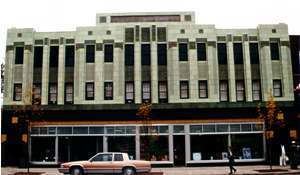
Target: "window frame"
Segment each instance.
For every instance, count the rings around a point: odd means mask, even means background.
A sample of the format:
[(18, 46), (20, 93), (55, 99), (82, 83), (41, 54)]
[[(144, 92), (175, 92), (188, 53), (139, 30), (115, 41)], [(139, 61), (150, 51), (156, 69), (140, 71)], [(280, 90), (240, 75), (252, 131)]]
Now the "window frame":
[[(42, 90), (42, 84), (40, 83), (33, 83), (32, 92), (32, 104), (41, 104), (42, 92), (41, 94)], [(36, 89), (39, 89), (39, 92), (40, 93), (36, 93)], [(40, 96), (38, 97), (36, 97), (37, 94)], [(40, 101), (37, 101), (38, 100)]]
[[(108, 82), (104, 82), (104, 100), (113, 100), (113, 93), (114, 95), (113, 91), (114, 87), (113, 89), (113, 82), (111, 81), (106, 81)], [(109, 95), (107, 94), (111, 93), (111, 95)], [(111, 89), (108, 88), (112, 87), (111, 88)], [(109, 92), (110, 91), (112, 92)]]
[[(134, 62), (135, 56), (135, 51), (134, 44), (125, 44), (124, 47), (124, 58), (125, 66), (133, 66), (135, 61)], [(132, 54), (130, 53), (131, 54), (126, 54), (131, 48), (133, 50)], [(129, 50), (127, 50), (128, 48)]]
[[(94, 100), (95, 96), (95, 91), (94, 82), (86, 82), (85, 85), (85, 100)], [(88, 88), (89, 85), (92, 85), (92, 88), (89, 92)], [(92, 93), (94, 95), (90, 97), (89, 97), (88, 93)]]
[[(207, 98), (208, 98), (208, 81), (206, 80), (198, 80), (198, 89), (199, 97), (200, 99)], [(206, 88), (200, 88), (202, 87), (201, 84), (204, 83), (205, 87)], [(205, 91), (205, 96), (200, 95), (203, 94), (200, 92)]]
[[(228, 80), (220, 80), (219, 85), (219, 94), (220, 102), (228, 102), (229, 100), (229, 93)], [(226, 100), (223, 100), (222, 98), (222, 94), (226, 94)], [(226, 85), (226, 89), (222, 89), (222, 85), (221, 87), (222, 84)]]
[[(67, 104), (73, 104), (74, 102), (74, 84), (69, 82), (67, 82), (66, 84), (65, 82), (64, 95), (64, 103)], [(72, 95), (72, 100), (71, 101), (67, 101), (67, 95), (70, 94)], [(67, 90), (67, 86), (71, 86), (72, 90), (72, 93), (69, 93)]]
[[(86, 63), (94, 63), (95, 61), (95, 49), (96, 49), (94, 44), (86, 44), (85, 47), (85, 59)], [(89, 51), (88, 48), (90, 47), (91, 47)], [(93, 47), (94, 49), (91, 48)], [(93, 55), (92, 53), (93, 51)]]
[[(151, 100), (151, 82), (149, 81), (142, 81), (141, 87), (142, 85), (141, 89), (142, 93), (142, 102), (149, 102), (150, 104)], [(148, 90), (149, 88), (149, 91), (145, 91), (146, 88), (145, 85), (148, 85), (149, 86)], [(149, 96), (149, 98), (148, 99), (144, 97), (148, 94)], [(145, 87), (145, 89), (143, 88)]]
[[(273, 82), (273, 96), (276, 97), (283, 97), (283, 92), (282, 89), (283, 91), (282, 87), (282, 83), (281, 79), (274, 79)], [(277, 96), (275, 92), (276, 90), (280, 90), (279, 91), (280, 94), (278, 95)], [(279, 88), (274, 86), (279, 85)]]
[[(205, 42), (198, 42), (196, 43), (197, 51), (197, 61), (207, 61), (207, 43)], [(203, 46), (204, 44), (204, 48)]]
[[(186, 42), (179, 42), (178, 45), (178, 53), (179, 61), (188, 61), (189, 54), (188, 51), (189, 53), (188, 43)], [(183, 52), (184, 49), (186, 49), (186, 52)]]
[[(74, 67), (75, 59), (75, 46), (73, 45), (66, 45), (65, 48), (65, 67)], [(74, 51), (69, 54), (71, 55), (67, 55), (67, 50), (72, 50)], [(68, 49), (72, 47), (73, 47), (73, 49)]]
[[(14, 89), (13, 97), (13, 101), (22, 101), (22, 83), (14, 83), (14, 87), (13, 91)], [(20, 98), (19, 99), (15, 98), (17, 97), (20, 96)]]
[[(259, 48), (258, 42), (250, 42), (249, 45), (250, 63), (251, 64), (258, 64), (260, 63), (260, 59)], [(256, 56), (255, 52), (252, 52), (253, 47), (251, 47), (255, 45), (257, 48), (257, 61), (255, 57), (256, 57)]]
[[(244, 80), (236, 80), (236, 100), (237, 102), (241, 102), (245, 101), (245, 84)], [(239, 96), (239, 94), (242, 94), (242, 96)], [(239, 98), (242, 97), (242, 99)], [(238, 86), (241, 85), (243, 86)], [(240, 88), (242, 89), (239, 89)]]
[[(228, 54), (227, 47), (227, 43), (223, 42), (218, 42), (217, 45), (217, 52), (218, 64), (221, 65), (227, 65), (228, 63)], [(224, 49), (225, 53), (222, 54), (222, 52), (220, 52), (221, 48), (221, 46), (225, 46), (225, 50), (224, 48), (221, 49)], [(224, 54), (225, 56), (222, 55)], [(224, 61), (223, 59), (224, 57)], [(221, 60), (223, 61), (220, 61)]]
[[(16, 46), (14, 50), (15, 56), (14, 55), (15, 59), (15, 64), (23, 64), (24, 62), (24, 48), (25, 50), (24, 46)], [(23, 53), (20, 53), (18, 54), (19, 51)], [(19, 50), (20, 48), (22, 50)]]
[[(43, 64), (43, 46), (34, 46), (34, 51), (33, 55), (34, 63), (34, 68), (42, 68)], [(41, 58), (38, 58), (38, 54), (37, 56), (36, 53), (37, 48), (41, 49)], [(37, 61), (38, 59), (39, 61), (40, 62)]]
[[(252, 100), (255, 101), (261, 101), (262, 96), (261, 93), (261, 85), (260, 80), (252, 80)], [(259, 89), (255, 89), (254, 83), (255, 85), (255, 83), (259, 83), (258, 84)], [(255, 94), (259, 94), (259, 99), (254, 98), (255, 96)]]
[[(159, 81), (158, 84), (158, 97), (159, 103), (164, 103), (168, 102), (168, 85), (167, 81)], [(162, 91), (160, 87), (163, 85), (165, 85), (165, 91)], [(162, 98), (161, 94), (162, 94), (165, 93), (165, 98)]]
[[(189, 94), (190, 96), (189, 91), (189, 81), (187, 80), (180, 80), (180, 99), (189, 99)], [(186, 96), (182, 96), (184, 95), (185, 92), (186, 94)], [(183, 87), (186, 86), (186, 88)]]
[[(114, 60), (114, 45), (111, 43), (108, 43), (104, 44), (104, 62), (106, 63), (113, 62)], [(110, 51), (111, 53), (111, 54), (109, 53)]]
[[(58, 87), (57, 83), (49, 83), (48, 96), (48, 104), (57, 104), (58, 96)], [(51, 98), (52, 94), (53, 96), (54, 94), (56, 99), (54, 103), (51, 99)], [(55, 87), (55, 92), (51, 92), (51, 87)]]
[[(272, 61), (276, 61), (280, 60), (280, 54), (281, 56), (280, 51), (280, 43), (277, 41), (271, 41), (270, 44), (270, 56)], [(273, 50), (274, 49), (278, 52), (276, 53), (272, 52), (275, 50)], [(275, 43), (276, 44), (276, 48), (271, 47), (274, 46)], [(274, 57), (275, 56), (277, 57)]]
[(244, 57), (243, 44), (242, 42), (236, 42), (234, 43), (233, 44), (233, 48), (234, 60), (234, 64), (244, 64), (244, 59), (243, 61)]
[[(49, 67), (52, 67), (57, 68), (59, 63), (59, 46), (57, 45), (51, 45), (49, 51)], [(57, 51), (57, 56), (56, 58), (55, 55), (56, 54), (54, 51)]]
[[(134, 85), (134, 81), (126, 81), (125, 84), (125, 103), (134, 103), (135, 95), (135, 93), (134, 88), (135, 90)], [(127, 85), (129, 85), (132, 84), (132, 91), (127, 91), (128, 89), (127, 90)], [(132, 94), (132, 99), (127, 98), (128, 96), (128, 94)]]
[(151, 45), (149, 44), (141, 44), (141, 65), (144, 66), (150, 66), (151, 64)]

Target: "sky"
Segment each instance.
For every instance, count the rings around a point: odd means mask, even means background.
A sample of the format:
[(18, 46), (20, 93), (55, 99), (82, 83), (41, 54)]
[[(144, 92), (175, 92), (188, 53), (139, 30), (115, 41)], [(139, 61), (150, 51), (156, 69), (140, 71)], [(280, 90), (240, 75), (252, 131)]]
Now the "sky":
[(0, 60), (3, 61), (5, 57), (6, 33), (7, 29), (14, 27), (19, 28), (33, 28), (37, 31), (41, 32), (50, 31), (66, 31), (75, 30), (77, 26), (94, 26), (96, 21), (96, 13), (129, 12), (145, 12), (168, 11), (194, 11), (196, 14), (196, 24), (215, 24), (216, 28), (256, 28), (258, 24), (270, 24), (285, 23), (289, 25), (289, 34), (300, 34), (300, 0), (210, 0), (122, 0), (86, 0), (82, 1), (68, 0), (3, 0), (0, 4)]

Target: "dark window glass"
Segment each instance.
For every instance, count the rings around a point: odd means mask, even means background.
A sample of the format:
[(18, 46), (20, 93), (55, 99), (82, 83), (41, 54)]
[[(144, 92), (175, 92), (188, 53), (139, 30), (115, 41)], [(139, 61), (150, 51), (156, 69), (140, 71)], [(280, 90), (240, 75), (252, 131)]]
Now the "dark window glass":
[(113, 100), (113, 82), (104, 82), (104, 100)]
[(253, 80), (252, 83), (252, 93), (253, 101), (257, 101), (261, 100), (261, 93), (260, 80)]
[(34, 49), (34, 67), (42, 67), (43, 59), (43, 47), (41, 46), (35, 46)]
[(126, 44), (125, 47), (125, 65), (134, 65), (134, 45), (132, 44)]
[(281, 80), (273, 80), (273, 93), (274, 97), (282, 97), (282, 87)]
[(16, 101), (21, 101), (22, 99), (22, 84), (18, 83), (19, 84), (14, 84), (14, 93), (13, 100)]
[(204, 61), (207, 59), (206, 56), (207, 58), (206, 53), (206, 43), (197, 43), (197, 55), (198, 61)]
[(125, 31), (125, 42), (133, 42), (134, 40), (134, 28), (126, 28)]
[(198, 84), (199, 88), (199, 98), (207, 98), (208, 96), (208, 95), (207, 80), (199, 80)]
[(226, 43), (218, 43), (217, 46), (218, 60), (219, 64), (227, 64), (227, 50)]
[(48, 104), (57, 104), (57, 83), (50, 83), (49, 85), (48, 100)]
[(271, 58), (273, 60), (279, 60), (280, 59), (279, 54), (279, 46), (278, 42), (271, 42), (270, 44)]
[(220, 81), (220, 101), (228, 101), (229, 97), (228, 99), (228, 82), (227, 80), (224, 80)]
[(251, 64), (259, 64), (259, 56), (258, 43), (250, 43), (249, 48), (250, 46), (250, 60)]
[(125, 82), (125, 102), (128, 103), (133, 103), (134, 101), (134, 82)]
[(165, 44), (158, 44), (157, 47), (157, 53), (158, 65), (167, 65), (167, 45)]
[(94, 63), (95, 57), (95, 45), (86, 45), (86, 62), (89, 63)]
[(104, 47), (104, 62), (113, 62), (113, 56), (114, 58), (113, 51), (114, 53), (113, 45), (111, 44), (105, 44)]
[(88, 100), (94, 100), (94, 82), (87, 82), (86, 84), (86, 88), (85, 99)]
[(40, 104), (41, 102), (41, 84), (39, 83), (34, 83), (33, 86), (32, 100), (32, 104)]
[(145, 102), (150, 102), (151, 100), (151, 87), (150, 82), (146, 81), (148, 82), (142, 82), (142, 101)]
[(150, 65), (151, 59), (151, 51), (150, 44), (142, 44), (141, 47), (141, 59), (142, 65)]
[(65, 86), (65, 103), (68, 104), (73, 104), (73, 83), (66, 83)]
[(93, 157), (92, 161), (95, 162), (101, 161), (102, 162), (107, 162), (107, 161), (111, 162), (112, 160), (112, 154), (98, 154), (97, 156)]
[(114, 161), (123, 161), (123, 155), (121, 154), (114, 154)]
[(74, 67), (75, 50), (75, 49), (76, 48), (72, 45), (73, 46), (66, 46), (65, 49), (65, 66), (68, 67)]
[(142, 40), (142, 42), (150, 42), (150, 28), (141, 28)]
[(188, 44), (186, 43), (179, 43), (179, 61), (188, 61)]
[(158, 87), (159, 93), (158, 91), (159, 101), (160, 103), (164, 103), (168, 101), (168, 93), (167, 89), (168, 91), (167, 85), (167, 81), (161, 81), (158, 83)]
[(189, 82), (187, 81), (180, 81), (180, 98), (183, 99), (188, 99), (189, 97)]
[(157, 36), (158, 42), (162, 42), (166, 41), (166, 28), (164, 27), (158, 27), (157, 30)]
[(15, 64), (23, 64), (24, 52), (24, 47), (16, 47), (15, 50)]
[(237, 64), (243, 64), (243, 50), (242, 43), (235, 43), (233, 44), (234, 50), (234, 63)]
[(58, 67), (59, 49), (59, 47), (57, 46), (50, 46), (50, 67)]
[(244, 101), (245, 99), (245, 92), (244, 81), (242, 80), (238, 80), (240, 81), (236, 81), (236, 97), (237, 101)]

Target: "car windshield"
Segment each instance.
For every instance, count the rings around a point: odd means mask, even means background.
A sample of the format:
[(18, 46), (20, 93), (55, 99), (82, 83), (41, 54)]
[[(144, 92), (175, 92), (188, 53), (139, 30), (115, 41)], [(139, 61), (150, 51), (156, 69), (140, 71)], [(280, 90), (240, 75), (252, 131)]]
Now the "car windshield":
[(90, 160), (92, 161), (112, 161), (112, 154), (99, 154), (97, 155)]

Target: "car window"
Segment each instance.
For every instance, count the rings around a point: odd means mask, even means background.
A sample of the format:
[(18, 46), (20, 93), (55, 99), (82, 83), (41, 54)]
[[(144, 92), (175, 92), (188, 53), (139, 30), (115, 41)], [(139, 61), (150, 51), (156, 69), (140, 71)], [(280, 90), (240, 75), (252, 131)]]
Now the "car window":
[(122, 154), (115, 154), (114, 157), (114, 161), (123, 161), (123, 157)]
[(112, 161), (112, 154), (100, 154), (98, 155), (91, 160), (93, 161)]

